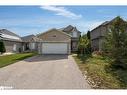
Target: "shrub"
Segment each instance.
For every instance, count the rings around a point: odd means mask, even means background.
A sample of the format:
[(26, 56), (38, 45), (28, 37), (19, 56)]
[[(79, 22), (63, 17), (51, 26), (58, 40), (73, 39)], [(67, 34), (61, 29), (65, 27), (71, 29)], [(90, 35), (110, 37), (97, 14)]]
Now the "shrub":
[(2, 53), (6, 52), (5, 45), (4, 47), (4, 43), (1, 39), (0, 41), (0, 53)]
[(78, 46), (78, 54), (91, 54), (91, 50), (90, 37), (90, 31), (88, 31), (87, 34), (82, 35), (79, 39)]
[(103, 51), (94, 51), (93, 54), (102, 55), (103, 55)]

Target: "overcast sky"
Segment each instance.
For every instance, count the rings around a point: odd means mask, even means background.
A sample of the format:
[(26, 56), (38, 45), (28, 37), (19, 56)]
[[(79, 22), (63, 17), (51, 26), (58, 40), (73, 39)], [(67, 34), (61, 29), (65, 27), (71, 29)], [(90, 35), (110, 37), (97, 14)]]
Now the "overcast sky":
[(67, 26), (70, 25), (76, 26), (78, 30), (82, 32), (82, 33), (86, 33), (87, 31), (92, 29), (94, 28), (105, 21), (110, 20), (117, 16), (121, 16), (122, 18), (126, 20), (127, 18), (127, 6), (0, 6), (0, 29), (5, 28), (21, 36), (23, 36), (31, 34), (37, 34), (43, 32), (52, 28), (62, 28)]

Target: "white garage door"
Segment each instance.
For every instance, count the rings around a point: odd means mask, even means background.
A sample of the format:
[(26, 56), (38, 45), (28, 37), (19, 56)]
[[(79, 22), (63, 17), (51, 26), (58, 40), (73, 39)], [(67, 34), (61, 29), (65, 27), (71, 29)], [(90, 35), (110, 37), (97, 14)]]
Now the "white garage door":
[(42, 46), (42, 53), (45, 54), (67, 54), (67, 43), (43, 43)]

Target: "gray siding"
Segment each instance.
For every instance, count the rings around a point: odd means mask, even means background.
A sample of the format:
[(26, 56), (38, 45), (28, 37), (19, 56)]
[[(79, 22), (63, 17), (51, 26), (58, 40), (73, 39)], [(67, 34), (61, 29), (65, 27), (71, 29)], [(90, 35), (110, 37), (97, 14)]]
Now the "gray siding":
[(77, 34), (78, 38), (82, 35), (81, 34), (79, 31)]
[[(4, 39), (4, 43), (6, 50), (6, 52), (19, 52), (19, 48), (21, 48), (22, 51), (22, 43), (20, 42), (9, 41), (5, 41)], [(16, 51), (13, 50), (14, 46), (15, 43), (16, 47)]]
[(92, 50), (97, 51), (95, 50), (99, 50), (99, 39), (95, 39), (91, 41), (91, 44)]
[(91, 34), (91, 39), (94, 39), (102, 37), (106, 35), (108, 31), (109, 26), (107, 25), (103, 26), (101, 26), (96, 29), (92, 31), (91, 30), (90, 36)]
[(97, 28), (92, 31), (91, 30), (90, 36), (91, 34), (91, 46), (94, 51), (97, 50), (97, 51), (101, 51), (103, 46), (102, 45), (105, 37), (108, 31), (109, 25), (103, 25)]
[[(29, 45), (31, 51), (38, 51), (38, 42), (30, 42)], [(34, 43), (35, 44), (35, 48), (33, 49), (31, 45), (31, 43)]]
[(91, 34), (91, 40), (98, 38), (100, 35), (101, 37), (101, 27), (96, 29), (92, 31), (91, 30), (90, 36)]

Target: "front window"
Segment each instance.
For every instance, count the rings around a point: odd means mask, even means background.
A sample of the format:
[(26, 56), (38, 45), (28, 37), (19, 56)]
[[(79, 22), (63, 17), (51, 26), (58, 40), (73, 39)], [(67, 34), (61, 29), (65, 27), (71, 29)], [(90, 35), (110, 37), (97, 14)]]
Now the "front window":
[(31, 49), (35, 49), (35, 43), (31, 43)]
[(73, 33), (73, 37), (77, 37), (77, 32), (74, 31)]
[(16, 44), (14, 44), (13, 47), (13, 51), (16, 51)]

